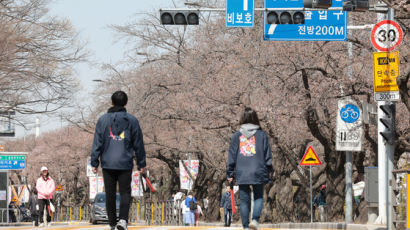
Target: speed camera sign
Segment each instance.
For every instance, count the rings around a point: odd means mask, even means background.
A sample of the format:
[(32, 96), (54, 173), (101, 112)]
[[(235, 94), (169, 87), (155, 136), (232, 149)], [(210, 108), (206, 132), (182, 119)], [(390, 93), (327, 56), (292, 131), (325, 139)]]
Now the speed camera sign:
[(393, 50), (401, 43), (403, 36), (403, 32), (399, 24), (394, 21), (390, 20), (383, 20), (375, 25), (372, 30), (371, 35), (371, 41), (373, 45), (376, 49), (380, 51), (385, 52)]

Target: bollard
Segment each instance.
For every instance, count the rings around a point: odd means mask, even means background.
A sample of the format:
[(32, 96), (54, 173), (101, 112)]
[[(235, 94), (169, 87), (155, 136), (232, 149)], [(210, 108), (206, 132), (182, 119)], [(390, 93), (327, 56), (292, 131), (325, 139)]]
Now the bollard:
[(137, 221), (139, 221), (139, 201), (137, 204), (137, 216), (136, 214), (137, 218)]
[(72, 218), (72, 207), (70, 207), (69, 219), (71, 222)]
[(151, 225), (153, 225), (154, 221), (154, 205), (155, 204), (151, 203)]
[(162, 204), (162, 226), (164, 223), (164, 207), (165, 209), (164, 205), (165, 206), (163, 201)]
[(82, 207), (80, 205), (80, 222), (82, 219)]
[(61, 206), (60, 208), (60, 221), (62, 221), (63, 212), (63, 208)]

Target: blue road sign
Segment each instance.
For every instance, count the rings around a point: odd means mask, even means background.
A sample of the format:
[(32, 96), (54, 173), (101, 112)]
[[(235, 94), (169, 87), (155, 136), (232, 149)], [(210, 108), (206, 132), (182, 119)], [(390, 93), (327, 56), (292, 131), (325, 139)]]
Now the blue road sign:
[[(320, 11), (305, 11), (305, 24), (266, 24), (266, 17), (264, 17), (264, 28), (263, 36), (264, 40), (269, 40), (273, 41), (280, 40), (286, 41), (293, 40), (307, 40), (318, 41), (322, 40), (329, 41), (342, 41), (346, 40), (346, 11), (331, 11), (324, 10)], [(303, 8), (303, 0), (264, 0), (264, 8)], [(343, 0), (333, 0), (332, 7), (342, 7)]]
[(359, 108), (355, 105), (351, 104), (346, 104), (345, 106), (341, 108), (340, 112), (340, 116), (343, 121), (347, 123), (353, 123), (358, 120), (360, 116), (360, 112)]
[(0, 158), (0, 170), (22, 170), (24, 169), (26, 165), (25, 160), (26, 160), (26, 156), (16, 155), (1, 155)]
[(229, 27), (253, 27), (254, 25), (254, 0), (226, 0), (226, 26)]

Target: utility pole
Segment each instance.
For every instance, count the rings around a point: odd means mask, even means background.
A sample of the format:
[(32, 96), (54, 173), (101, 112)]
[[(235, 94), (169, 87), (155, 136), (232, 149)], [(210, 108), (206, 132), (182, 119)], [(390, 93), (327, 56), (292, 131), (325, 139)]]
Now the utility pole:
[[(377, 111), (378, 121), (378, 177), (378, 193), (379, 202), (378, 206), (379, 210), (379, 215), (376, 221), (377, 224), (381, 224), (386, 225), (388, 229), (394, 229), (393, 222), (392, 192), (393, 174), (392, 176), (393, 167), (394, 147), (394, 143), (390, 143), (382, 137), (381, 133), (388, 131), (387, 127), (383, 124), (381, 120), (388, 118), (387, 114), (380, 108), (387, 105), (391, 102), (382, 101), (378, 101), (377, 105), (378, 105)], [(388, 8), (387, 19), (392, 20), (394, 19), (394, 12), (392, 8)], [(386, 14), (377, 13), (378, 21), (386, 19)], [(395, 111), (395, 106), (394, 101), (392, 107)], [(392, 116), (395, 116), (395, 113), (392, 113)]]
[[(394, 182), (393, 179), (393, 172), (394, 164), (393, 166), (394, 156), (394, 143), (392, 144), (387, 142), (387, 141), (383, 143), (386, 145), (387, 165), (387, 187), (386, 185), (387, 191), (387, 226), (389, 230), (391, 229), (395, 229), (393, 223), (393, 204), (392, 200), (393, 192), (393, 188), (392, 186)], [(393, 9), (389, 7), (387, 17), (388, 20), (394, 20), (394, 11)], [(395, 111), (396, 107), (395, 102), (393, 102), (393, 110)], [(395, 116), (396, 112), (392, 112), (392, 116)], [(393, 122), (395, 119), (395, 117), (393, 117)], [(391, 125), (395, 126), (395, 123)]]
[[(192, 166), (191, 164), (192, 162), (192, 153), (188, 153), (188, 168), (189, 172), (186, 172), (190, 174)], [(189, 175), (188, 177), (188, 192), (190, 192), (192, 184), (192, 179)]]
[[(348, 223), (352, 223), (352, 209), (353, 211), (352, 204), (352, 160), (353, 156), (351, 151), (346, 151), (346, 155), (345, 176), (345, 180), (346, 186), (345, 190), (346, 194), (345, 195), (345, 203), (346, 207), (345, 216), (345, 222)], [(350, 81), (354, 80), (353, 79), (353, 71), (352, 67), (353, 57), (353, 46), (352, 42), (348, 42), (348, 60), (347, 73)], [(352, 17), (351, 12), (346, 12), (347, 14), (348, 26), (353, 24), (352, 21)], [(350, 39), (352, 35), (352, 30), (347, 30), (347, 34)]]

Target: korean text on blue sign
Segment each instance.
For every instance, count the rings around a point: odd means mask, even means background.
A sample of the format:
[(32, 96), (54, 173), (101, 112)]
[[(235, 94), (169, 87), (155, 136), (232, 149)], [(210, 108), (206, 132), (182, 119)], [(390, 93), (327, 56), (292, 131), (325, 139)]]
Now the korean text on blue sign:
[[(264, 32), (263, 34), (264, 40), (307, 40), (318, 41), (322, 40), (327, 41), (342, 41), (346, 40), (346, 11), (322, 10), (317, 11), (304, 11), (304, 24), (267, 24), (266, 17), (264, 19)], [(264, 0), (265, 8), (303, 8), (303, 0)], [(332, 7), (342, 7), (343, 0), (333, 0)]]
[(226, 26), (229, 27), (253, 27), (254, 23), (254, 0), (226, 0)]
[(0, 156), (0, 170), (21, 170), (25, 168), (26, 162), (25, 164), (26, 156), (16, 155), (8, 156), (10, 155), (2, 155), (4, 156)]

